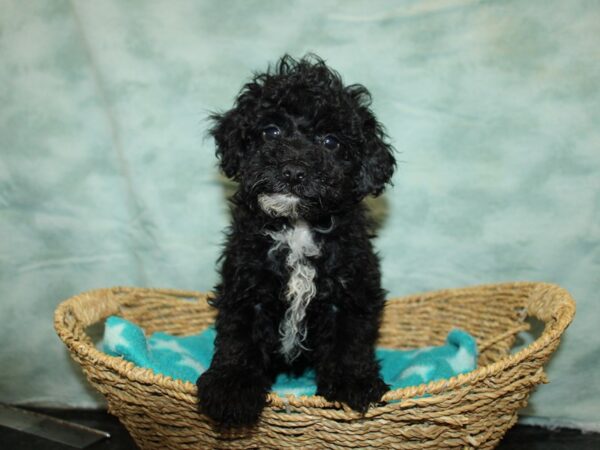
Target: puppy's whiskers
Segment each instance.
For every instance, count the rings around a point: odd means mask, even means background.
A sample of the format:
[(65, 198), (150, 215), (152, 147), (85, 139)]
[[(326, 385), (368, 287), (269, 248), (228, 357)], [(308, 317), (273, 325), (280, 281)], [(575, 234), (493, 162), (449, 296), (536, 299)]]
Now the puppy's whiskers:
[(314, 227), (315, 231), (321, 234), (327, 234), (333, 231), (336, 225), (334, 216), (330, 216), (330, 223), (329, 227), (325, 228), (319, 227)]
[(250, 193), (254, 193), (256, 189), (267, 182), (269, 180), (265, 177), (263, 177), (254, 182), (250, 187), (249, 190)]

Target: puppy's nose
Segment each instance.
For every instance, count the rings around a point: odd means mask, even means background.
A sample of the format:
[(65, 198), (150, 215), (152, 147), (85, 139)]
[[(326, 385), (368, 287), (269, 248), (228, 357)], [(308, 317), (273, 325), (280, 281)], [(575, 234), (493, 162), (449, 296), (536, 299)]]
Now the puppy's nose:
[(288, 163), (289, 164), (284, 165), (282, 169), (282, 175), (285, 181), (291, 184), (296, 184), (300, 183), (305, 179), (306, 173), (305, 168), (301, 166), (296, 164), (292, 164)]

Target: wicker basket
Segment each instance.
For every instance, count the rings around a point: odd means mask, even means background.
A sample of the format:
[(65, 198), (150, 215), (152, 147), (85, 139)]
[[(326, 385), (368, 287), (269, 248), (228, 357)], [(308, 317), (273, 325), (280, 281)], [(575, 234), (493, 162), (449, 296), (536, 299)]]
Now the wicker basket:
[[(258, 425), (254, 429), (223, 432), (215, 428), (209, 419), (197, 412), (196, 388), (194, 384), (159, 375), (119, 358), (109, 356), (96, 349), (85, 328), (102, 321), (109, 315), (119, 315), (142, 326), (147, 333), (162, 331), (178, 335), (197, 333), (211, 324), (215, 314), (206, 301), (206, 294), (191, 292), (130, 288), (114, 288), (86, 292), (63, 302), (54, 313), (56, 331), (95, 388), (107, 397), (110, 412), (120, 418), (141, 449), (268, 448), (384, 448), (415, 449), (494, 448), (517, 419), (517, 411), (524, 406), (533, 387), (547, 381), (542, 367), (559, 343), (560, 336), (573, 318), (575, 306), (569, 294), (558, 286), (539, 283), (510, 283), (431, 292), (387, 301), (379, 346), (394, 348), (411, 348), (442, 344), (448, 332), (454, 327), (465, 329), (476, 337), (480, 352), (479, 369), (451, 379), (387, 392), (383, 398), (388, 404), (371, 408), (364, 417), (344, 406), (316, 396), (283, 398), (272, 393)], [(510, 353), (516, 334), (528, 328), (527, 315), (544, 322), (544, 330), (534, 342), (516, 353)]]

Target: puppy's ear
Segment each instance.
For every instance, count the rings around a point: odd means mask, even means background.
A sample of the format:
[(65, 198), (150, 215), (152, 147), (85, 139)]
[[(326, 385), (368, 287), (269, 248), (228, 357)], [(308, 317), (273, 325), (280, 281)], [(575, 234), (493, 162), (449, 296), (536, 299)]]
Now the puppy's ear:
[(213, 114), (210, 118), (213, 122), (213, 126), (209, 132), (215, 140), (216, 146), (216, 155), (219, 160), (220, 167), (226, 176), (232, 179), (236, 179), (239, 173), (241, 162), (245, 151), (246, 141), (246, 133), (247, 125), (244, 120), (244, 115), (239, 112), (237, 107), (222, 114)]
[(389, 183), (394, 172), (396, 163), (393, 153), (393, 148), (390, 144), (386, 142), (386, 136), (381, 126), (376, 120), (373, 115), (369, 113), (367, 119), (363, 125), (366, 141), (357, 184), (357, 188), (358, 194), (362, 197), (369, 195), (378, 196), (384, 189), (386, 184)]

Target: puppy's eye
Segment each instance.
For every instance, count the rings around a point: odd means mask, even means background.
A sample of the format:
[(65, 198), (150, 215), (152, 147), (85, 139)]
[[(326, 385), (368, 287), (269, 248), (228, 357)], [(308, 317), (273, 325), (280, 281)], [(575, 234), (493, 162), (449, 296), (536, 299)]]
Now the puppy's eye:
[(336, 150), (340, 146), (339, 142), (336, 137), (335, 137), (331, 135), (328, 135), (324, 137), (322, 141), (322, 145), (326, 148), (330, 150)]
[(272, 140), (279, 138), (281, 136), (281, 132), (280, 128), (274, 125), (269, 125), (262, 130), (262, 136), (265, 141)]

